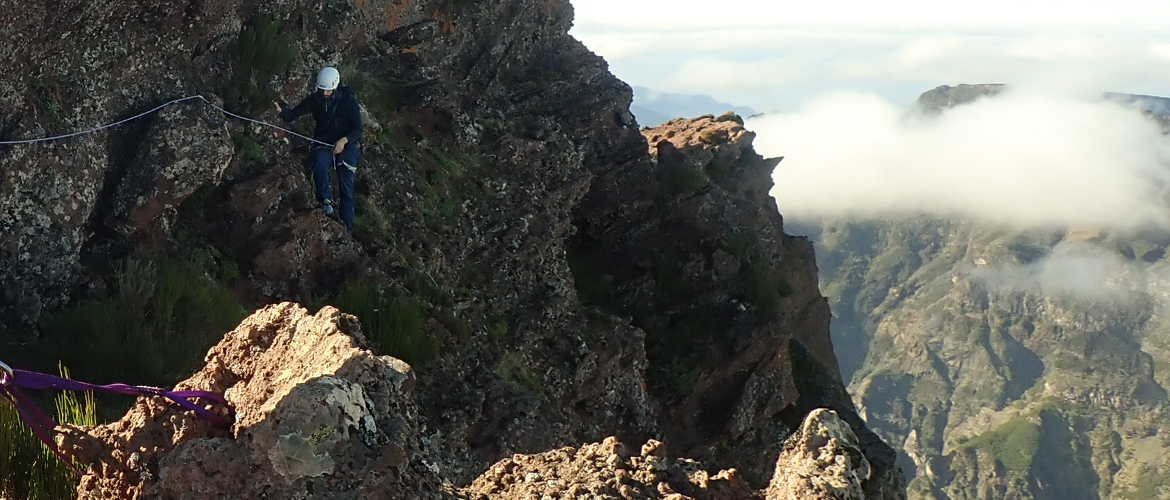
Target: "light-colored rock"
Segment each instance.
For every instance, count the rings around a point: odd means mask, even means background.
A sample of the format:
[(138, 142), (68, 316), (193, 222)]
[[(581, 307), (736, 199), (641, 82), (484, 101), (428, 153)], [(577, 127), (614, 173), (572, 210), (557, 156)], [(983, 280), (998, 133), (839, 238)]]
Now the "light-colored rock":
[(816, 409), (807, 416), (798, 433), (790, 437), (776, 464), (776, 471), (766, 492), (766, 499), (771, 500), (804, 499), (847, 500), (862, 500), (866, 497), (862, 485), (871, 476), (871, 468), (852, 429), (831, 410)]
[[(414, 374), (409, 366), (393, 358), (376, 356), (363, 348), (365, 341), (354, 318), (328, 306), (313, 316), (296, 304), (284, 303), (257, 311), (208, 352), (206, 367), (178, 387), (223, 392), (236, 411), (231, 429), (219, 429), (159, 400), (141, 398), (123, 420), (71, 435), (67, 447), (98, 462), (81, 480), (80, 498), (107, 498), (138, 495), (149, 498), (305, 498), (305, 491), (319, 491), (308, 498), (365, 497), (373, 490), (410, 488), (415, 499), (438, 495), (440, 479), (427, 467), (419, 453), (422, 430), (413, 398)], [(143, 455), (143, 463), (156, 465), (157, 474), (145, 467), (133, 468), (116, 458), (131, 449)]]

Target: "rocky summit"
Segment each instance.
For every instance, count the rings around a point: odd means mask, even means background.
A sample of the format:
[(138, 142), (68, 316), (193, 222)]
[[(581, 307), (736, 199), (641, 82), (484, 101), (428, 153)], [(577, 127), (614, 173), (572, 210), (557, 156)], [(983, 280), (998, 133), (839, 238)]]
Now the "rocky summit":
[[(224, 2), (8, 2), (1, 11), (0, 58), (11, 77), (0, 83), (0, 140), (44, 137), (126, 118), (186, 96), (202, 95), (120, 126), (66, 140), (0, 148), (0, 290), (0, 341), (11, 365), (47, 368), (64, 359), (79, 379), (167, 385), (223, 391), (235, 408), (234, 425), (218, 429), (152, 399), (141, 399), (121, 418), (94, 428), (63, 427), (65, 447), (88, 466), (77, 491), (84, 498), (449, 498), (587, 492), (595, 497), (796, 498), (903, 498), (894, 452), (859, 419), (839, 373), (810, 242), (787, 234), (769, 192), (775, 159), (761, 158), (752, 148), (753, 135), (735, 114), (678, 120), (642, 131), (629, 111), (632, 90), (609, 73), (607, 64), (567, 34), (574, 16), (568, 0), (407, 0)], [(312, 89), (313, 74), (325, 65), (337, 66), (362, 103), (366, 126), (357, 173), (358, 219), (353, 234), (319, 208), (305, 164), (309, 146), (295, 136), (227, 117), (206, 103), (276, 123), (272, 101), (296, 102)]]

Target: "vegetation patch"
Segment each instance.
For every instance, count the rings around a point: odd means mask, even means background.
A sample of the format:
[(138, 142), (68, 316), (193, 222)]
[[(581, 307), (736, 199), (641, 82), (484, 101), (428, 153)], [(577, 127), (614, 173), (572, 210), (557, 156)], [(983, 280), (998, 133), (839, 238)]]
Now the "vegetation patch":
[(236, 43), (232, 45), (229, 56), (231, 61), (232, 75), (221, 92), (228, 107), (234, 111), (253, 114), (260, 110), (271, 108), (271, 104), (278, 96), (272, 84), (274, 77), (289, 70), (297, 55), (295, 39), (290, 33), (281, 33), (278, 25), (266, 18), (256, 18), (244, 26), (239, 33)]
[(660, 164), (657, 174), (657, 179), (659, 183), (660, 193), (672, 198), (695, 192), (709, 184), (710, 180), (702, 170), (690, 168), (684, 165)]
[(244, 128), (234, 131), (231, 136), (235, 148), (236, 156), (241, 171), (247, 173), (257, 172), (265, 166), (267, 156), (262, 147), (252, 134)]
[(516, 393), (535, 396), (541, 394), (543, 385), (540, 379), (533, 371), (529, 363), (524, 360), (523, 356), (514, 352), (506, 352), (500, 358), (495, 367), (495, 373)]
[[(79, 477), (65, 464), (34, 435), (31, 429), (24, 424), (13, 405), (6, 401), (0, 401), (0, 497), (34, 500), (53, 500), (73, 498)], [(54, 413), (58, 424), (97, 425), (95, 400), (91, 391), (81, 394), (63, 390), (54, 399)], [(69, 371), (60, 364), (59, 369), (62, 377), (69, 378)]]
[(1126, 491), (1119, 496), (1122, 498), (1136, 500), (1152, 499), (1157, 498), (1165, 498), (1165, 494), (1170, 490), (1170, 477), (1160, 472), (1157, 468), (1147, 465), (1143, 465), (1141, 471), (1137, 476), (1132, 488)]
[(765, 315), (770, 316), (776, 314), (779, 310), (782, 299), (791, 296), (794, 290), (790, 283), (772, 266), (761, 259), (747, 266), (747, 278), (749, 295), (751, 300)]
[(725, 250), (738, 258), (740, 262), (739, 280), (744, 284), (747, 298), (759, 309), (765, 318), (778, 313), (783, 299), (789, 297), (795, 292), (794, 288), (779, 270), (774, 267), (760, 250), (760, 244), (757, 234), (744, 231), (735, 233), (723, 244)]
[(367, 111), (382, 127), (380, 133), (375, 133), (370, 139), (374, 142), (388, 142), (392, 124), (397, 120), (401, 106), (417, 99), (419, 90), (426, 82), (410, 81), (395, 77), (378, 70), (371, 70), (355, 62), (342, 65), (339, 69), (343, 79), (343, 84), (352, 88)]
[(439, 346), (437, 340), (428, 334), (425, 328), (426, 317), (421, 302), (415, 297), (390, 293), (379, 286), (371, 284), (360, 284), (347, 287), (332, 303), (342, 311), (356, 316), (360, 319), (364, 333), (379, 353), (401, 359), (414, 366), (421, 366), (437, 356)]
[(731, 344), (721, 334), (727, 331), (730, 312), (708, 307), (679, 314), (671, 319), (670, 324), (652, 330), (647, 339), (647, 355), (650, 362), (646, 377), (652, 389), (661, 397), (668, 401), (681, 399), (692, 393), (694, 386), (703, 370), (719, 366)]
[(507, 338), (509, 334), (509, 327), (507, 321), (502, 318), (491, 325), (487, 331), (489, 338), (497, 341), (501, 341)]
[(604, 256), (598, 256), (581, 249), (576, 245), (571, 245), (567, 251), (567, 261), (574, 278), (575, 287), (581, 301), (586, 304), (600, 306), (609, 310), (617, 309), (617, 301), (614, 278), (607, 267), (608, 259)]
[(208, 262), (215, 262), (214, 252), (202, 249), (182, 259), (129, 257), (116, 268), (114, 279), (114, 293), (107, 297), (83, 301), (43, 319), (40, 326), (47, 339), (55, 345), (56, 358), (75, 368), (83, 379), (104, 383), (120, 381), (136, 384), (168, 386), (189, 375), (198, 368), (207, 349), (238, 324), (247, 313), (232, 292), (217, 280), (237, 276), (239, 272), (232, 263), (207, 270)]
[(1041, 433), (1040, 425), (1023, 416), (1017, 416), (994, 430), (959, 443), (958, 449), (976, 449), (984, 451), (992, 456), (1008, 470), (1019, 473), (1024, 473), (1029, 469), (1038, 450)]
[(369, 244), (385, 244), (393, 240), (394, 234), (390, 216), (383, 206), (373, 201), (371, 196), (358, 196), (356, 199), (357, 207), (355, 221), (355, 236), (359, 241)]

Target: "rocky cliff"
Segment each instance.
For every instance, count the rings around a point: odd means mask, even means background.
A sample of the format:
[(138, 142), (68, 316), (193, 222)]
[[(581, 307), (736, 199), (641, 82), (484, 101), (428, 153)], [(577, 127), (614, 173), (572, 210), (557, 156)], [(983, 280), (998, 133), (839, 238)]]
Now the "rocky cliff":
[[(1170, 235), (1154, 230), (1120, 233), (1085, 227), (1024, 230), (968, 220), (922, 217), (875, 220), (824, 220), (800, 227), (816, 240), (823, 289), (834, 310), (834, 340), (851, 393), (868, 425), (886, 440), (901, 448), (900, 465), (910, 474), (910, 498), (950, 499), (999, 498), (1164, 498), (1170, 494), (1167, 482), (1168, 404), (1165, 305), (1166, 250)], [(995, 93), (999, 86), (963, 86), (937, 89), (924, 95), (921, 109), (944, 108)]]
[[(123, 419), (75, 445), (101, 463), (82, 483), (82, 494), (205, 497), (196, 478), (227, 474), (258, 494), (330, 498), (335, 492), (414, 491), (451, 496), (505, 456), (576, 446), (612, 435), (629, 444), (658, 439), (714, 468), (736, 467), (752, 491), (764, 491), (810, 411), (827, 407), (849, 426), (830, 451), (835, 471), (871, 498), (901, 496), (892, 451), (863, 426), (843, 388), (828, 335), (828, 308), (818, 293), (811, 244), (786, 234), (767, 191), (774, 160), (759, 158), (737, 116), (683, 121), (641, 133), (629, 112), (630, 88), (610, 75), (604, 62), (567, 34), (573, 15), (567, 0), (326, 2), (48, 2), (5, 6), (0, 59), (11, 72), (0, 98), (0, 131), (5, 139), (41, 136), (128, 116), (181, 96), (200, 94), (227, 107), (272, 121), (271, 99), (297, 100), (320, 65), (339, 65), (366, 105), (367, 133), (358, 178), (358, 229), (352, 236), (316, 208), (304, 168), (305, 146), (291, 137), (225, 118), (194, 101), (128, 125), (59, 142), (1, 149), (0, 226), (9, 236), (0, 252), (4, 341), (30, 364), (95, 346), (109, 351), (102, 363), (139, 366), (165, 384), (188, 376), (162, 361), (202, 352), (218, 340), (216, 325), (239, 309), (285, 300), (338, 305), (358, 314), (366, 332), (350, 341), (301, 339), (270, 345), (302, 323), (353, 332), (333, 310), (310, 318), (286, 308), (265, 309), (270, 326), (247, 321), (207, 356), (208, 365), (186, 384), (226, 390), (242, 409), (231, 431), (208, 429), (143, 400)], [(200, 457), (217, 457), (278, 475), (258, 479)], [(316, 416), (294, 393), (338, 402)], [(301, 360), (285, 379), (272, 371), (285, 358)], [(812, 453), (829, 445), (808, 437), (800, 449)], [(411, 366), (370, 354), (364, 336), (378, 353), (404, 358)]]

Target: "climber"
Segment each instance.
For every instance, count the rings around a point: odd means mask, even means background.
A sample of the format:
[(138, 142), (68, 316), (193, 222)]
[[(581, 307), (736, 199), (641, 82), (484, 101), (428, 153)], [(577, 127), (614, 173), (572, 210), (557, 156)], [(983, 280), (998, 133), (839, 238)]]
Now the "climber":
[(332, 144), (332, 148), (315, 144), (311, 152), (312, 166), (316, 196), (328, 216), (334, 215), (330, 169), (335, 166), (339, 187), (339, 203), (340, 217), (348, 231), (352, 232), (355, 212), (354, 185), (357, 164), (360, 158), (359, 143), (362, 136), (362, 122), (357, 96), (350, 87), (339, 87), (340, 73), (334, 67), (325, 67), (319, 72), (316, 83), (317, 91), (304, 98), (298, 105), (290, 108), (278, 102), (274, 102), (281, 119), (291, 123), (304, 114), (311, 113), (315, 120), (314, 138), (319, 141)]

